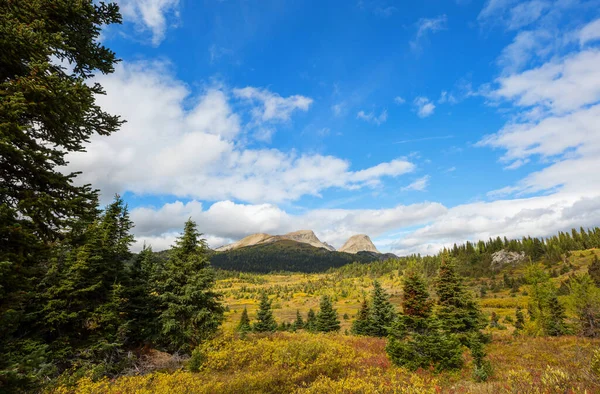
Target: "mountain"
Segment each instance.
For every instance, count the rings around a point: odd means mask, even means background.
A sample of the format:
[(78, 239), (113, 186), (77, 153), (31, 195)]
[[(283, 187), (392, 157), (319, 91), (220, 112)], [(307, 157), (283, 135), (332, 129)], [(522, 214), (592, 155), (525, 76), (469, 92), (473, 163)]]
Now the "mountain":
[(250, 235), (234, 243), (217, 248), (216, 251), (223, 252), (251, 246), (276, 242), (283, 240), (290, 240), (302, 243), (308, 244), (314, 247), (326, 249), (330, 251), (335, 251), (335, 248), (328, 244), (320, 241), (316, 236), (312, 230), (301, 230), (282, 235), (271, 235), (263, 233), (258, 233)]
[(359, 252), (371, 252), (379, 254), (380, 253), (372, 242), (369, 236), (364, 234), (359, 234), (350, 237), (346, 242), (338, 251), (343, 252), (355, 254)]
[(211, 257), (211, 263), (215, 268), (248, 272), (267, 273), (276, 271), (309, 272), (321, 272), (355, 262), (365, 263), (397, 257), (389, 254), (384, 255), (372, 252), (366, 252), (362, 251), (355, 254), (333, 251), (323, 247), (316, 247), (306, 242), (307, 238), (302, 235), (299, 237), (304, 241), (297, 241), (290, 239), (281, 239), (243, 247), (232, 248), (227, 250), (214, 253)]

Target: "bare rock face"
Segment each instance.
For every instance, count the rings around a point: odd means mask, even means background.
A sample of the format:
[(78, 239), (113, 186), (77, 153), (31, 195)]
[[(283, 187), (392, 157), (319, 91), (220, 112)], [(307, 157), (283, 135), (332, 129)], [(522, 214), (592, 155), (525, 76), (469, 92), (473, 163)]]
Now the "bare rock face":
[(355, 254), (362, 251), (372, 252), (376, 253), (380, 253), (372, 242), (368, 235), (362, 234), (351, 236), (346, 242), (338, 251), (343, 252)]
[(512, 265), (524, 261), (526, 257), (524, 253), (522, 252), (519, 253), (505, 250), (503, 249), (492, 254), (492, 258), (491, 267), (494, 271), (500, 269), (504, 266), (509, 264)]
[(301, 230), (282, 235), (271, 235), (263, 233), (258, 233), (250, 235), (234, 243), (217, 248), (216, 251), (222, 252), (225, 251), (232, 250), (248, 246), (270, 243), (282, 240), (290, 240), (303, 243), (306, 243), (312, 246), (317, 247), (324, 248), (331, 251), (335, 251), (335, 248), (328, 244), (320, 241), (316, 236), (312, 230)]

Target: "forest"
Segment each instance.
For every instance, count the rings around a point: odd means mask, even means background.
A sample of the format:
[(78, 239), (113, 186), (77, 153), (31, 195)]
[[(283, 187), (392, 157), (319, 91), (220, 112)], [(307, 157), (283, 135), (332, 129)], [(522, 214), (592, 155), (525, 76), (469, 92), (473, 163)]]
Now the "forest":
[[(600, 392), (600, 228), (572, 230), (548, 238), (492, 239), (455, 245), (434, 256), (415, 255), (375, 262), (371, 256), (334, 253), (294, 243), (256, 247), (220, 255), (210, 250), (202, 234), (202, 224), (189, 219), (169, 251), (156, 254), (148, 244), (140, 253), (131, 252), (133, 224), (126, 204), (118, 194), (105, 208), (99, 205), (99, 192), (90, 185), (77, 186), (77, 173), (62, 173), (67, 153), (81, 151), (92, 136), (116, 133), (125, 120), (105, 112), (94, 101), (105, 92), (99, 84), (89, 82), (95, 73), (113, 73), (118, 57), (97, 41), (102, 27), (122, 21), (117, 4), (92, 1), (5, 1), (0, 4), (0, 392), (97, 393), (280, 393), (436, 393), (440, 392), (577, 393)], [(500, 251), (517, 252), (523, 259), (514, 263), (494, 265), (494, 254)], [(71, 71), (58, 62), (70, 63)]]

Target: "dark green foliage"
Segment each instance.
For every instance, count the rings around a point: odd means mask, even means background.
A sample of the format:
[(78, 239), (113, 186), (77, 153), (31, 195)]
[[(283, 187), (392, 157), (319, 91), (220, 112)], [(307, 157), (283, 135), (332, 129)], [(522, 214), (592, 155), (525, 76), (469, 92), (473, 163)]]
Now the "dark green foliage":
[(319, 248), (303, 243), (290, 240), (283, 240), (266, 244), (250, 246), (224, 252), (217, 252), (211, 259), (212, 263), (216, 268), (249, 272), (267, 273), (278, 271), (307, 272), (322, 272), (334, 267), (338, 267), (355, 262), (366, 263), (376, 261), (386, 256), (367, 253), (352, 254), (328, 250), (323, 248)]
[(597, 255), (594, 254), (593, 260), (591, 265), (588, 268), (588, 273), (598, 288), (599, 286), (600, 288), (600, 259), (598, 259)]
[(517, 306), (515, 313), (515, 325), (514, 325), (516, 330), (521, 330), (524, 328), (525, 324), (525, 320), (524, 315), (520, 306)]
[(313, 309), (309, 309), (307, 316), (307, 319), (304, 327), (307, 331), (311, 332), (315, 332), (316, 330), (316, 315)]
[(255, 324), (254, 322), (253, 329), (256, 332), (274, 332), (277, 328), (277, 324), (274, 318), (271, 308), (271, 303), (268, 298), (268, 295), (264, 292), (262, 292), (259, 307), (257, 314), (257, 320)]
[(247, 309), (245, 306), (244, 309), (241, 315), (241, 317), (236, 329), (237, 329), (237, 331), (243, 334), (246, 333), (250, 332), (252, 329), (249, 318)]
[(368, 303), (366, 297), (361, 304), (361, 307), (357, 315), (357, 317), (353, 322), (351, 328), (351, 333), (355, 335), (369, 335), (370, 321), (370, 311)]
[(299, 310), (297, 310), (296, 317), (296, 319), (294, 323), (294, 329), (296, 330), (303, 329), (305, 326), (305, 324)]
[(371, 304), (369, 310), (369, 328), (368, 335), (379, 337), (387, 336), (388, 330), (395, 318), (396, 314), (393, 305), (389, 302), (389, 297), (383, 289), (378, 281), (374, 281), (372, 295)]
[(540, 264), (535, 265), (530, 265), (527, 270), (527, 274), (526, 278), (530, 288), (530, 301), (528, 306), (528, 310), (530, 315), (530, 320), (534, 322), (535, 326), (540, 334), (555, 336), (566, 334), (568, 330), (565, 323), (565, 309), (559, 301), (557, 295), (557, 290), (551, 281), (548, 274)]
[(570, 295), (568, 299), (570, 308), (574, 314), (576, 319), (577, 333), (582, 336), (589, 337), (596, 337), (600, 336), (600, 290), (595, 284), (589, 274), (574, 276), (570, 282)]
[(488, 360), (485, 359), (486, 356), (484, 344), (479, 335), (476, 334), (471, 336), (469, 343), (469, 346), (473, 360), (474, 368), (473, 373), (475, 380), (480, 382), (487, 381), (491, 375), (493, 371), (491, 364)]
[(568, 331), (567, 327), (565, 323), (566, 318), (565, 307), (560, 303), (556, 294), (552, 294), (548, 300), (548, 305), (549, 317), (547, 320), (545, 327), (546, 334), (550, 336), (558, 336), (566, 334)]
[(386, 352), (394, 364), (413, 370), (420, 368), (428, 368), (432, 366), (438, 371), (461, 368), (463, 364), (461, 344), (455, 334), (447, 332), (442, 329), (441, 322), (431, 315), (431, 303), (425, 282), (413, 269), (405, 274), (403, 285), (403, 312), (392, 326), (388, 343), (386, 347)]
[(330, 298), (324, 294), (321, 299), (319, 312), (317, 314), (315, 324), (315, 331), (322, 332), (331, 332), (340, 330), (340, 321), (338, 320), (337, 311), (333, 307)]
[(464, 286), (462, 279), (456, 272), (454, 264), (448, 259), (444, 259), (440, 267), (438, 277), (436, 281), (436, 292), (438, 296), (438, 306), (437, 317), (442, 323), (445, 330), (452, 333), (459, 333), (461, 334), (478, 331), (483, 328), (486, 324), (485, 318), (480, 309), (479, 306), (472, 296)]
[(190, 219), (186, 222), (182, 236), (178, 238), (169, 258), (160, 274), (160, 284), (158, 289), (161, 306), (159, 321), (161, 329), (159, 342), (169, 351), (181, 351), (188, 354), (204, 340), (210, 337), (215, 333), (223, 319), (223, 307), (219, 301), (221, 296), (214, 291), (214, 273), (209, 263), (206, 244), (197, 230), (195, 222)]
[(63, 367), (69, 367), (74, 357), (82, 357), (89, 361), (102, 359), (110, 363), (116, 362), (126, 337), (126, 321), (123, 316), (126, 309), (124, 284), (126, 280), (125, 264), (130, 258), (129, 248), (134, 238), (129, 234), (132, 224), (122, 200), (117, 196), (115, 200), (93, 224), (88, 228), (83, 236), (84, 242), (81, 246), (63, 252), (54, 259), (45, 280), (41, 285), (43, 289), (42, 297), (43, 307), (40, 313), (41, 324), (39, 328), (54, 354), (56, 362), (64, 362)]

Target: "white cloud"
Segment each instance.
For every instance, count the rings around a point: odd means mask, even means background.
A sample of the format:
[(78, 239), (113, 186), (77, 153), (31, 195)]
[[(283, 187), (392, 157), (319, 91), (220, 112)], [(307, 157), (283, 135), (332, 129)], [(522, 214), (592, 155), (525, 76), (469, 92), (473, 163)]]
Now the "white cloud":
[(228, 201), (221, 201), (213, 204), (205, 210), (199, 201), (184, 203), (177, 201), (163, 206), (157, 209), (149, 208), (137, 208), (132, 210), (131, 217), (136, 224), (134, 231), (136, 235), (136, 243), (135, 250), (139, 250), (144, 242), (152, 245), (155, 250), (164, 249), (171, 245), (186, 219), (191, 218), (197, 222), (200, 231), (204, 233), (211, 247), (217, 247), (253, 233), (261, 232), (273, 234), (281, 234), (300, 229), (312, 229), (321, 240), (340, 248), (350, 235), (358, 233), (367, 233), (374, 237), (396, 228), (426, 223), (446, 212), (446, 208), (438, 203), (424, 203), (409, 205), (401, 205), (386, 209), (321, 209), (311, 210), (299, 215), (293, 215), (272, 204), (260, 204), (256, 205), (238, 204)]
[(152, 42), (155, 46), (159, 44), (163, 41), (167, 28), (167, 18), (173, 16), (177, 16), (178, 12), (179, 0), (117, 0), (124, 20), (133, 22), (141, 30), (149, 30), (152, 35)]
[(434, 18), (421, 18), (416, 24), (417, 28), (417, 32), (415, 38), (409, 42), (411, 49), (417, 52), (421, 50), (421, 44), (423, 40), (425, 40), (430, 33), (434, 33), (446, 29), (447, 18), (446, 15), (441, 15)]
[(479, 23), (503, 24), (507, 30), (516, 30), (529, 25), (539, 20), (549, 9), (561, 7), (560, 1), (553, 3), (549, 1), (535, 0), (520, 2), (516, 0), (489, 0), (479, 14), (478, 19)]
[(362, 110), (357, 113), (357, 119), (360, 119), (379, 125), (386, 122), (388, 117), (386, 108), (378, 115), (374, 115), (376, 114), (372, 111), (368, 113)]
[(331, 107), (333, 114), (336, 116), (341, 116), (344, 111), (345, 107), (345, 104), (343, 103), (338, 103), (331, 106), (333, 107)]
[(442, 103), (456, 104), (458, 101), (452, 93), (448, 93), (447, 91), (442, 91), (440, 95), (440, 97), (438, 101), (439, 103), (444, 104)]
[[(352, 170), (348, 161), (332, 156), (286, 152), (275, 149), (246, 149), (243, 144), (241, 117), (231, 109), (227, 91), (221, 88), (207, 87), (197, 95), (191, 95), (186, 85), (171, 77), (166, 65), (142, 63), (121, 63), (114, 74), (98, 76), (98, 80), (106, 89), (108, 95), (98, 97), (98, 103), (108, 112), (120, 115), (127, 120), (120, 131), (109, 137), (95, 136), (87, 146), (87, 152), (70, 154), (68, 171), (83, 171), (77, 182), (91, 183), (102, 191), (103, 198), (108, 199), (115, 193), (158, 194), (214, 201), (228, 199), (251, 202), (278, 202), (294, 200), (304, 195), (318, 196), (321, 191), (330, 188), (356, 189), (378, 185), (383, 177), (395, 177), (412, 170), (414, 166), (406, 160), (398, 159), (366, 169)], [(286, 119), (295, 107), (306, 108), (309, 103), (303, 99), (292, 99), (290, 104), (281, 104), (280, 96), (260, 89), (243, 90), (252, 97), (257, 92), (265, 102), (273, 100), (277, 103), (261, 105), (261, 119)]]
[(270, 92), (269, 90), (252, 87), (247, 87), (239, 89), (234, 89), (233, 93), (236, 97), (247, 100), (253, 103), (259, 103), (253, 108), (252, 112), (255, 119), (261, 122), (272, 121), (288, 121), (295, 110), (307, 111), (312, 103), (313, 99), (300, 95), (294, 95), (285, 98), (276, 93)]
[(414, 104), (417, 108), (417, 113), (419, 117), (424, 118), (429, 116), (432, 115), (434, 111), (436, 106), (426, 97), (425, 97), (419, 96), (421, 97), (416, 97), (414, 100)]
[(400, 105), (405, 103), (406, 101), (405, 99), (400, 96), (396, 96), (394, 99), (394, 101), (395, 103)]
[(595, 21), (591, 22), (582, 28), (579, 33), (579, 41), (580, 45), (584, 45), (590, 42), (592, 42), (600, 39), (600, 19), (596, 19)]
[(430, 177), (431, 176), (427, 175), (416, 180), (410, 184), (405, 187), (402, 188), (403, 191), (425, 191), (428, 185)]

